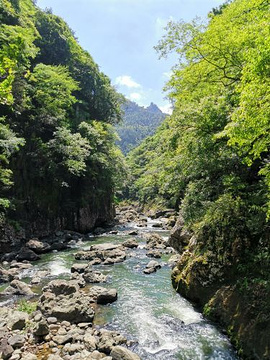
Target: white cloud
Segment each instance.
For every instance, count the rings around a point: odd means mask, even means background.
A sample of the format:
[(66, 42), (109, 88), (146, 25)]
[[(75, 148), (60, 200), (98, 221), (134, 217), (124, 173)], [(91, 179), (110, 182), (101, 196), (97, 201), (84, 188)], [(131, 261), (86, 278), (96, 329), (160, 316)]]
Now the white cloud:
[(123, 76), (118, 76), (115, 81), (116, 86), (117, 85), (120, 85), (125, 86), (129, 88), (140, 88), (141, 86), (141, 85), (134, 81), (130, 76), (126, 75), (121, 75)]
[(135, 101), (140, 101), (142, 99), (142, 95), (139, 93), (131, 93), (128, 97), (130, 100)]
[(169, 72), (165, 72), (162, 74), (164, 78), (169, 79), (170, 79), (173, 73), (172, 71), (167, 71)]
[(169, 104), (167, 104), (163, 106), (159, 106), (159, 107), (162, 112), (166, 114), (170, 114), (171, 115), (173, 110), (171, 105)]

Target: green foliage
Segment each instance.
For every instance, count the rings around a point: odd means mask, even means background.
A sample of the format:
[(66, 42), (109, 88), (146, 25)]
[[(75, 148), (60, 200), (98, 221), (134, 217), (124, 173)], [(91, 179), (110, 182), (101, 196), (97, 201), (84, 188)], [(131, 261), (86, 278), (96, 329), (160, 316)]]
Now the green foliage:
[(38, 114), (38, 117), (44, 121), (48, 118), (47, 122), (53, 119), (64, 119), (66, 115), (66, 111), (78, 100), (71, 94), (79, 88), (76, 83), (65, 68), (61, 66), (54, 66), (41, 64), (37, 64), (29, 78), (29, 82), (33, 86), (30, 93), (32, 101), (35, 106), (35, 110)]
[(123, 113), (123, 121), (115, 127), (119, 135), (120, 139), (117, 143), (118, 143), (123, 153), (126, 154), (133, 148), (141, 143), (143, 139), (153, 134), (157, 128), (166, 117), (156, 105), (152, 103), (149, 107), (145, 108), (138, 105), (132, 101), (126, 100), (122, 107)]
[(113, 194), (125, 171), (122, 157), (115, 145), (116, 136), (111, 125), (117, 123), (121, 117), (120, 106), (122, 98), (111, 85), (110, 79), (101, 72), (89, 53), (83, 50), (76, 40), (72, 31), (64, 21), (50, 11), (42, 11), (36, 7), (32, 0), (3, 0), (0, 4), (0, 109), (2, 117), (0, 124), (0, 216), (9, 209), (8, 215), (11, 219), (27, 225), (36, 220), (53, 227), (57, 222), (74, 229), (80, 216), (84, 216), (82, 208), (88, 208), (88, 216), (102, 219), (106, 217), (105, 210), (111, 213)]
[(31, 302), (24, 299), (23, 299), (19, 301), (17, 309), (19, 310), (17, 311), (27, 312), (25, 313), (32, 314), (35, 310), (36, 312), (37, 306), (37, 302)]
[(270, 190), (269, 161), (270, 125), (269, 112), (269, 27), (269, 2), (260, 0), (235, 0), (226, 4), (209, 15), (209, 24), (203, 24), (196, 19), (190, 23), (178, 22), (170, 22), (167, 27), (167, 33), (156, 48), (162, 56), (166, 56), (172, 51), (179, 55), (179, 61), (174, 68), (172, 77), (166, 87), (174, 105), (173, 115), (160, 126), (154, 136), (148, 138), (128, 155), (128, 162), (131, 169), (130, 183), (131, 187), (130, 196), (142, 203), (158, 203), (167, 206), (179, 206), (184, 217), (186, 227), (196, 233), (200, 251), (211, 250), (220, 261), (239, 261), (247, 256), (247, 251), (251, 252), (251, 259), (256, 255), (260, 240), (266, 242), (269, 231), (268, 225)]

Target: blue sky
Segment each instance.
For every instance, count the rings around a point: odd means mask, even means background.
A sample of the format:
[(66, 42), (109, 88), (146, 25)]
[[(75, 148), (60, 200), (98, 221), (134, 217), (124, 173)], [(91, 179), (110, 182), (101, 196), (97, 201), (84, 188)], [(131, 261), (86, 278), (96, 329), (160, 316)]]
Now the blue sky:
[(189, 21), (197, 16), (205, 18), (211, 9), (223, 3), (223, 0), (37, 0), (37, 5), (41, 8), (51, 8), (54, 14), (61, 16), (73, 30), (83, 48), (89, 52), (104, 73), (110, 77), (112, 84), (116, 86), (117, 90), (140, 105), (147, 106), (153, 101), (164, 111), (168, 109), (168, 103), (162, 90), (168, 78), (170, 71), (176, 60), (173, 56), (166, 59), (159, 60), (158, 55), (153, 48), (158, 42), (164, 32), (164, 28), (169, 20), (182, 20)]

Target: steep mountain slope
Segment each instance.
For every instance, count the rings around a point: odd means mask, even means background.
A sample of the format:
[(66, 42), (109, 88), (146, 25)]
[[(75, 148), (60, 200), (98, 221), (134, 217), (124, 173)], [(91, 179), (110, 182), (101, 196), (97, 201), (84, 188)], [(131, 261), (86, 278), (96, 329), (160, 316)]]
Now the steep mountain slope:
[(55, 229), (67, 228), (85, 232), (97, 225), (113, 219), (113, 194), (121, 164), (120, 153), (115, 145), (115, 135), (113, 127), (121, 118), (119, 96), (111, 85), (109, 78), (101, 72), (89, 53), (82, 49), (75, 38), (72, 31), (62, 19), (48, 11), (41, 11), (32, 0), (3, 0), (0, 5), (0, 180), (0, 215), (2, 230), (6, 225), (5, 220), (15, 222), (17, 228), (22, 227), (26, 230), (26, 236), (43, 235)]
[(143, 139), (150, 135), (153, 135), (156, 129), (161, 123), (165, 119), (166, 115), (154, 104), (152, 103), (146, 108), (142, 107), (138, 105), (134, 102), (127, 100), (122, 107), (123, 115), (123, 121), (117, 125), (116, 129), (119, 135), (120, 139), (118, 143), (123, 153), (127, 154), (131, 149), (140, 144)]

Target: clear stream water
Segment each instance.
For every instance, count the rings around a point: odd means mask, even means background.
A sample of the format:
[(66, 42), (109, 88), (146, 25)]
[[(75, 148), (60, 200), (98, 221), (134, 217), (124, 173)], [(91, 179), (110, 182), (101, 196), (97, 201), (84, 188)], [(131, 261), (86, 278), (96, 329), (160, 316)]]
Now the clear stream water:
[[(157, 260), (162, 264), (162, 268), (152, 275), (145, 275), (142, 270), (150, 260), (146, 255), (143, 238), (136, 237), (140, 244), (139, 249), (128, 251), (129, 256), (125, 262), (111, 266), (95, 266), (95, 268), (109, 275), (109, 281), (104, 286), (117, 288), (118, 294), (118, 299), (115, 303), (97, 308), (95, 320), (95, 325), (118, 331), (134, 342), (133, 349), (143, 360), (168, 360), (172, 359), (191, 360), (233, 360), (237, 357), (228, 339), (212, 324), (204, 319), (202, 315), (186, 300), (176, 293), (171, 284), (170, 275), (171, 270), (166, 263), (169, 255)], [(54, 278), (68, 276), (72, 263), (75, 262), (73, 254), (78, 251), (78, 247), (64, 252), (46, 254), (34, 266), (30, 275), (27, 271), (24, 275), (26, 279), (37, 270), (48, 270), (50, 275), (44, 278), (42, 285)], [(107, 235), (93, 238), (88, 242), (78, 243), (79, 249), (88, 249), (91, 244), (109, 242), (119, 243), (131, 237), (126, 235)], [(160, 232), (164, 236), (168, 236), (167, 232)], [(143, 231), (153, 231), (153, 229), (146, 229)]]

